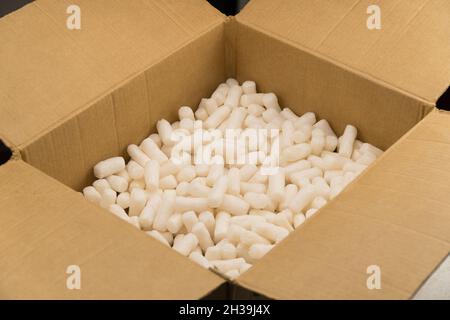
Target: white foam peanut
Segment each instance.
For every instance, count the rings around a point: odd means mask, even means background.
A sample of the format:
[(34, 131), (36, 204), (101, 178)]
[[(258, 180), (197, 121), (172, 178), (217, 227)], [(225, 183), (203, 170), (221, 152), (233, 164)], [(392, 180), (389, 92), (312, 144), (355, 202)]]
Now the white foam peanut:
[(220, 206), (219, 205), (219, 209), (227, 212), (233, 215), (244, 215), (248, 213), (250, 206), (246, 201), (237, 196), (226, 194), (225, 194), (223, 198), (223, 200)]
[(312, 150), (310, 144), (304, 143), (299, 143), (301, 144), (296, 144), (288, 147), (283, 150), (282, 149), (281, 157), (285, 160), (289, 162), (291, 162), (303, 159), (307, 157), (311, 154)]
[(195, 212), (193, 211), (187, 211), (182, 214), (182, 221), (188, 232), (192, 232), (192, 230), (195, 224), (198, 222), (198, 218)]
[(96, 191), (98, 190), (92, 186), (88, 186), (83, 189), (83, 194), (86, 199), (91, 202), (98, 204), (100, 204), (102, 197), (100, 193), (100, 192)]
[(225, 101), (224, 104), (225, 105), (235, 108), (238, 107), (243, 90), (242, 89), (239, 85), (232, 85), (228, 91), (228, 93)]
[(315, 187), (311, 186), (306, 186), (308, 187), (301, 188), (298, 192), (291, 200), (289, 204), (289, 208), (294, 214), (300, 212), (309, 205), (316, 195)]
[(221, 250), (222, 249), (218, 246), (212, 246), (207, 249), (205, 253), (205, 258), (209, 261), (213, 261), (222, 259)]
[(353, 151), (353, 147), (357, 134), (357, 130), (354, 126), (350, 125), (347, 125), (342, 136), (341, 137), (340, 141), (338, 144), (338, 151), (339, 155), (349, 158), (351, 157)]
[(286, 184), (284, 191), (283, 198), (279, 205), (279, 210), (283, 210), (289, 207), (289, 202), (290, 202), (292, 198), (293, 197), (297, 194), (298, 190), (298, 189), (297, 185), (293, 184), (288, 184), (287, 186)]
[(251, 208), (258, 209), (263, 209), (269, 206), (270, 202), (270, 197), (266, 194), (251, 192), (247, 192), (244, 196), (244, 200), (249, 204)]
[(214, 260), (210, 261), (211, 266), (218, 269), (220, 272), (225, 273), (231, 270), (239, 270), (240, 266), (244, 263), (246, 263), (244, 259), (242, 258), (234, 258), (236, 259), (220, 260)]
[(270, 223), (264, 222), (256, 222), (252, 227), (252, 231), (256, 232), (258, 234), (271, 242), (276, 243), (280, 241), (289, 235), (289, 231), (284, 228)]
[[(151, 160), (150, 159), (146, 153), (142, 150), (136, 145), (132, 144), (127, 147), (127, 152), (131, 158), (133, 160), (139, 164), (140, 166), (144, 168), (147, 161)], [(150, 139), (152, 142), (154, 141)]]
[(207, 129), (214, 129), (218, 127), (229, 115), (232, 109), (228, 106), (221, 106), (216, 109), (204, 122), (204, 127)]
[[(150, 158), (157, 161), (161, 164), (162, 164), (168, 160), (168, 156), (164, 153), (152, 139), (148, 138), (141, 143), (141, 147), (145, 154)], [(141, 166), (145, 167), (145, 163), (143, 166), (142, 164), (138, 162)], [(165, 146), (171, 146), (169, 145), (165, 144), (167, 145)]]
[(155, 191), (159, 189), (159, 170), (160, 166), (158, 161), (152, 159), (146, 163), (144, 170), (144, 177), (146, 185), (146, 188), (150, 191)]
[(246, 81), (242, 83), (241, 87), (244, 94), (249, 94), (256, 93), (256, 83), (253, 81)]
[(203, 222), (208, 230), (208, 231), (212, 237), (214, 235), (215, 223), (216, 223), (215, 220), (214, 214), (210, 211), (202, 211), (198, 216), (199, 221)]
[(251, 257), (256, 260), (260, 259), (266, 254), (274, 247), (273, 245), (261, 244), (255, 244), (251, 246), (250, 245), (249, 252), (250, 257)]
[(182, 217), (181, 213), (173, 213), (169, 218), (167, 222), (167, 230), (172, 233), (175, 234), (179, 232), (182, 228), (183, 224)]
[(178, 114), (180, 121), (184, 119), (189, 119), (193, 121), (195, 120), (195, 116), (193, 110), (188, 106), (183, 106), (179, 108), (178, 113)]
[(108, 159), (101, 161), (94, 166), (94, 174), (98, 179), (104, 178), (117, 173), (124, 169), (125, 167), (125, 161), (123, 157), (113, 157)]
[(103, 178), (102, 179), (98, 179), (93, 182), (92, 186), (100, 193), (105, 189), (110, 188), (111, 188), (107, 180)]
[(231, 217), (229, 213), (224, 211), (221, 211), (217, 213), (215, 222), (214, 239), (216, 243), (220, 241), (226, 237), (229, 226), (230, 221), (230, 217)]
[(200, 212), (205, 211), (209, 209), (208, 203), (208, 199), (206, 198), (199, 198), (191, 197), (177, 196), (175, 202), (175, 207), (178, 212), (183, 212), (193, 210), (191, 211)]
[(153, 224), (153, 228), (159, 231), (163, 232), (167, 230), (167, 222), (170, 217), (174, 212), (175, 205), (176, 191), (174, 190), (165, 190), (162, 196), (161, 202), (156, 212), (156, 215)]
[(208, 247), (214, 246), (214, 243), (208, 230), (205, 225), (201, 222), (200, 221), (193, 225), (191, 232), (197, 237), (199, 245), (203, 251), (206, 251)]
[(129, 218), (124, 209), (119, 206), (116, 204), (111, 204), (108, 208), (109, 211), (115, 215), (123, 220), (128, 222)]
[(174, 244), (172, 248), (176, 251), (185, 256), (189, 256), (190, 253), (195, 249), (199, 242), (197, 238), (194, 234), (190, 233), (189, 233), (184, 236), (181, 240)]
[(139, 188), (135, 188), (131, 191), (130, 195), (129, 212), (129, 216), (139, 216), (141, 212), (145, 206), (147, 201), (147, 196), (144, 190)]
[(155, 210), (152, 206), (148, 205), (144, 207), (139, 216), (139, 223), (142, 229), (145, 230), (151, 230), (155, 216)]
[(178, 182), (182, 182), (184, 181), (189, 182), (193, 180), (196, 176), (196, 172), (194, 166), (190, 165), (184, 167), (177, 173), (176, 178)]
[(224, 176), (220, 177), (215, 183), (208, 196), (208, 206), (212, 208), (218, 208), (221, 204), (228, 187), (228, 178), (225, 174)]
[(127, 164), (126, 166), (126, 170), (127, 170), (130, 177), (130, 178), (135, 180), (143, 178), (144, 174), (144, 168), (134, 160), (130, 160)]
[(269, 176), (268, 181), (268, 193), (272, 199), (273, 201), (277, 202), (277, 203), (283, 199), (285, 190), (285, 174), (283, 170), (282, 169), (278, 169), (278, 171), (274, 174)]
[(208, 269), (210, 267), (210, 263), (209, 262), (201, 253), (194, 251), (189, 254), (189, 259), (195, 262), (204, 268)]
[(100, 193), (102, 198), (100, 202), (100, 206), (104, 208), (108, 208), (111, 204), (115, 204), (117, 196), (117, 193), (113, 190), (110, 188), (104, 188)]
[(268, 109), (273, 109), (280, 113), (281, 110), (278, 101), (277, 96), (273, 93), (267, 93), (263, 95), (262, 100), (262, 104)]
[(175, 189), (177, 185), (177, 181), (175, 177), (173, 175), (169, 175), (164, 177), (159, 180), (159, 188), (163, 190), (174, 189)]

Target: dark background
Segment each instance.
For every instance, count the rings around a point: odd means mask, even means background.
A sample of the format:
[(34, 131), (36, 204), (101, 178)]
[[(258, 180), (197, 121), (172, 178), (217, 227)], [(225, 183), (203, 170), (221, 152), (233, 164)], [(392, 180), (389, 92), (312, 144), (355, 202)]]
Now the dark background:
[[(249, 0), (208, 0), (209, 4), (210, 3), (222, 12), (227, 15), (234, 15), (239, 12), (239, 10), (245, 6)], [(34, 0), (0, 0), (0, 17), (1, 17), (20, 8), (26, 4), (31, 2)], [(437, 102), (437, 107), (441, 109), (450, 110), (450, 86), (445, 93), (441, 96)], [(5, 146), (0, 139), (0, 165), (8, 161), (11, 156), (11, 151)]]

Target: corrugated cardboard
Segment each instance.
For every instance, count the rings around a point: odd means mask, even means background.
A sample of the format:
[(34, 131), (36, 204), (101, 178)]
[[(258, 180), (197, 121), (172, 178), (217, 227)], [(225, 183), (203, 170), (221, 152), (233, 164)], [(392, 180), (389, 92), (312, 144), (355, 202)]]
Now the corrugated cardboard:
[[(141, 0), (125, 4), (120, 1), (75, 1), (83, 10), (82, 30), (70, 31), (65, 28), (66, 2), (40, 0), (0, 21), (0, 36), (6, 39), (0, 51), (0, 59), (9, 63), (0, 67), (0, 135), (27, 161), (13, 160), (0, 168), (0, 205), (4, 208), (0, 215), (0, 226), (7, 226), (0, 234), (5, 253), (0, 259), (0, 293), (3, 297), (74, 298), (200, 298), (214, 290), (228, 296), (222, 279), (204, 270), (99, 208), (88, 203), (74, 192), (92, 181), (92, 165), (108, 156), (123, 154), (127, 144), (137, 143), (154, 130), (156, 120), (163, 117), (173, 122), (179, 105), (195, 105), (228, 76), (256, 81), (261, 91), (275, 91), (282, 104), (298, 112), (313, 111), (321, 118), (327, 118), (339, 134), (347, 123), (357, 125), (361, 139), (389, 150), (353, 184), (234, 283), (270, 298), (409, 298), (449, 251), (450, 203), (447, 190), (450, 131), (450, 115), (435, 110), (434, 103), (449, 82), (450, 49), (447, 42), (438, 45), (438, 41), (449, 36), (448, 21), (443, 18), (450, 10), (445, 1), (404, 3), (382, 1), (384, 28), (377, 34), (365, 32), (366, 1), (253, 1), (235, 18), (226, 18), (202, 1), (162, 1)], [(87, 273), (88, 285), (82, 292), (71, 292), (64, 287), (66, 265), (79, 263)], [(368, 265), (380, 265), (382, 273), (382, 290), (367, 290)], [(397, 18), (399, 22), (398, 29), (392, 27)], [(116, 277), (118, 282), (104, 281)]]
[[(70, 189), (20, 160), (13, 160), (0, 167), (0, 236), (0, 299), (112, 299), (196, 299), (204, 296), (224, 283), (223, 279), (204, 269), (102, 209), (84, 200), (81, 194)], [(81, 271), (81, 290), (68, 290), (66, 286), (66, 271), (69, 265), (78, 265)]]
[[(450, 68), (447, 62), (450, 60), (450, 18), (450, 2), (446, 0), (416, 0), (412, 1), (390, 0), (373, 1), (367, 0), (324, 1), (292, 0), (271, 1), (267, 0), (255, 0), (250, 2), (238, 16), (239, 21), (271, 35), (281, 37), (320, 56), (327, 57), (347, 67), (368, 75), (374, 80), (381, 81), (400, 90), (430, 102), (435, 102), (448, 86), (450, 77)], [(371, 5), (378, 5), (381, 10), (381, 30), (370, 30), (365, 26), (369, 15), (366, 9)]]

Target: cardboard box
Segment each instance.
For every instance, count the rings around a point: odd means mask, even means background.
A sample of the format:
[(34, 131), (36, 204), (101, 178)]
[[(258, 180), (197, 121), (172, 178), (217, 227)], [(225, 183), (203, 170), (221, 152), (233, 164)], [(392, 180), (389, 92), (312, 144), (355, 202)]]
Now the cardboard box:
[[(269, 298), (295, 299), (336, 298), (378, 299), (409, 298), (450, 251), (450, 114), (435, 108), (435, 102), (448, 85), (450, 77), (450, 50), (448, 21), (450, 4), (447, 0), (403, 2), (382, 0), (382, 30), (366, 29), (368, 1), (350, 2), (338, 1), (330, 2), (253, 0), (237, 17), (225, 17), (204, 1), (174, 1), (138, 0), (129, 2), (73, 0), (82, 10), (81, 30), (66, 29), (67, 2), (39, 0), (0, 20), (0, 60), (4, 62), (0, 70), (0, 136), (14, 151), (15, 157), (0, 168), (0, 298), (115, 298), (172, 299), (211, 297), (253, 297), (257, 294)], [(210, 95), (217, 85), (229, 76), (256, 81), (260, 90), (276, 92), (282, 106), (288, 106), (298, 113), (313, 111), (321, 118), (327, 118), (338, 133), (350, 122), (359, 129), (359, 138), (388, 151), (342, 193), (232, 284), (212, 272), (203, 269), (103, 210), (89, 203), (77, 192), (93, 181), (92, 166), (104, 158), (125, 153), (126, 145), (140, 141), (155, 129), (155, 121), (163, 117), (173, 122), (180, 105), (196, 107), (201, 97)], [(82, 290), (66, 289), (66, 267), (78, 264), (82, 271)], [(382, 290), (369, 290), (366, 285), (369, 265), (380, 266), (382, 274)]]

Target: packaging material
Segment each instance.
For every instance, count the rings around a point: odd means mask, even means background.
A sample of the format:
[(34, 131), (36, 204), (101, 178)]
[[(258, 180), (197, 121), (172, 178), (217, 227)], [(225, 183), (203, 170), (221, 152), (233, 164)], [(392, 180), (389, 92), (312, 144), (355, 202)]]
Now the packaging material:
[[(99, 161), (125, 152), (126, 145), (140, 141), (155, 129), (155, 121), (163, 117), (173, 122), (181, 104), (196, 107), (201, 97), (210, 95), (216, 86), (231, 75), (240, 81), (251, 79), (257, 82), (259, 91), (274, 90), (282, 104), (300, 114), (310, 110), (330, 121), (334, 130), (341, 133), (348, 122), (358, 127), (360, 138), (386, 150), (385, 154), (343, 192), (233, 283), (230, 291), (235, 298), (240, 287), (270, 298), (410, 298), (450, 250), (450, 205), (448, 185), (450, 168), (450, 115), (435, 108), (436, 99), (447, 88), (450, 77), (450, 53), (449, 2), (445, 0), (403, 2), (382, 0), (382, 29), (369, 31), (366, 27), (368, 1), (351, 2), (345, 1), (325, 2), (252, 0), (236, 18), (226, 18), (204, 1), (163, 1), (141, 0), (130, 3), (80, 0), (72, 1), (82, 9), (81, 30), (66, 29), (66, 2), (38, 0), (12, 14), (0, 19), (0, 61), (9, 61), (0, 67), (0, 136), (23, 160), (14, 158), (0, 168), (0, 218), (2, 255), (0, 259), (0, 296), (6, 298), (201, 298), (212, 292), (225, 297), (224, 280), (86, 201), (77, 192), (94, 180), (91, 169)], [(79, 264), (83, 273), (83, 290), (66, 290), (67, 265)], [(368, 266), (380, 266), (382, 290), (368, 290), (366, 283)]]

